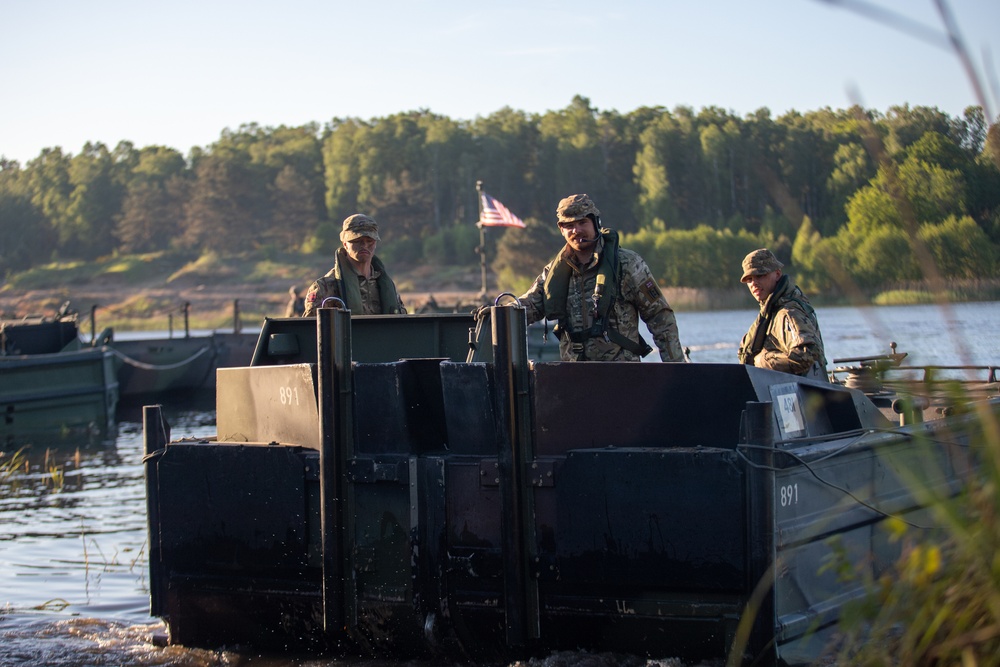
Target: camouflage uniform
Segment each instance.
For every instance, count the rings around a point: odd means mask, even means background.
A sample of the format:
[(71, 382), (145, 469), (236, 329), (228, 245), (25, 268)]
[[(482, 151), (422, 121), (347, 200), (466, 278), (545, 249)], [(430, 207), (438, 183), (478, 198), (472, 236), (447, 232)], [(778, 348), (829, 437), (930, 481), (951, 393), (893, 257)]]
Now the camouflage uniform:
[[(760, 312), (757, 319), (742, 339), (738, 354), (741, 363), (817, 379), (827, 379), (824, 347), (815, 311), (801, 290), (793, 283), (788, 275), (781, 275), (771, 293), (760, 306)], [(783, 265), (767, 249), (759, 249), (748, 254), (743, 263), (744, 273), (742, 282), (749, 282), (752, 275), (764, 275), (780, 269)], [(755, 340), (760, 349), (754, 354)]]
[(297, 287), (294, 286), (289, 289), (290, 298), (286, 308), (285, 317), (297, 317), (303, 315), (305, 307), (305, 301)]
[[(647, 325), (660, 352), (660, 360), (675, 362), (684, 361), (674, 313), (664, 297), (644, 260), (634, 251), (619, 248), (620, 280), (618, 295), (608, 315), (608, 326), (633, 341), (640, 341), (638, 325), (640, 316)], [(578, 266), (568, 247), (564, 247), (559, 256), (547, 265), (531, 287), (520, 299), (526, 310), (526, 317), (529, 324), (544, 318), (544, 284), (555, 263), (564, 262), (570, 267), (572, 274), (566, 299), (568, 327), (571, 331), (588, 329), (592, 323), (592, 299), (598, 274), (599, 256), (604, 247), (603, 238), (597, 245), (592, 261), (585, 267)], [(568, 335), (560, 337), (560, 357), (566, 361), (584, 360), (593, 361), (640, 361), (640, 356), (602, 337), (589, 337), (583, 345), (583, 358), (578, 356)]]
[[(372, 256), (370, 277), (361, 276), (355, 270), (343, 246), (336, 251), (334, 266), (326, 275), (313, 283), (306, 294), (303, 317), (314, 316), (318, 308), (322, 307), (324, 299), (335, 297), (343, 301), (346, 307), (357, 314), (371, 315), (376, 314), (406, 314), (405, 309), (394, 284), (378, 256)], [(376, 242), (380, 240), (377, 222), (364, 214), (354, 214), (344, 220), (340, 238), (344, 244), (362, 237), (368, 237)]]
[(341, 273), (345, 280), (357, 279), (359, 286), (363, 306), (361, 314), (367, 315), (393, 313), (405, 313), (405, 309), (400, 298), (394, 307), (383, 310), (378, 285), (378, 281), (383, 272), (377, 269), (373, 260), (372, 276), (367, 278), (355, 273), (347, 260), (340, 255), (347, 255), (342, 247), (337, 252), (335, 267), (311, 285), (305, 297), (305, 309), (303, 313), (304, 317), (313, 316), (326, 298), (335, 297), (344, 300), (344, 296), (340, 291)]

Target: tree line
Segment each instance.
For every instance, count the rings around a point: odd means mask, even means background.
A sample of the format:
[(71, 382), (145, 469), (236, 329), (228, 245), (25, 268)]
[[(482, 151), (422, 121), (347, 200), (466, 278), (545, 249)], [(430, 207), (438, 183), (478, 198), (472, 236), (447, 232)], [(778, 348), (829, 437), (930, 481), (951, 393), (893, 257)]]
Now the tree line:
[(956, 119), (934, 108), (897, 106), (884, 113), (858, 108), (787, 113), (775, 119), (766, 108), (742, 117), (719, 108), (645, 107), (626, 113), (599, 110), (579, 95), (564, 109), (534, 115), (508, 108), (464, 122), (421, 110), (372, 119), (336, 118), (323, 125), (264, 127), (253, 124), (224, 130), (216, 143), (182, 153), (171, 147), (89, 143), (76, 155), (51, 147), (24, 165), (0, 159), (0, 273), (6, 275), (52, 261), (90, 260), (111, 255), (166, 251), (236, 253), (267, 251), (329, 253), (337, 246), (340, 221), (356, 211), (374, 216), (385, 231), (379, 253), (394, 263), (474, 264), (479, 240), (476, 181), (527, 222), (527, 228), (488, 234), (488, 252), (502, 285), (524, 287), (559, 246), (553, 215), (558, 199), (575, 192), (588, 192), (602, 211), (603, 223), (624, 233), (623, 243), (641, 252), (664, 285), (703, 287), (730, 285), (744, 253), (765, 244), (794, 265), (798, 278), (813, 290), (843, 290), (846, 283), (867, 289), (926, 277), (930, 260), (939, 278), (1000, 278), (1000, 129), (975, 106)]

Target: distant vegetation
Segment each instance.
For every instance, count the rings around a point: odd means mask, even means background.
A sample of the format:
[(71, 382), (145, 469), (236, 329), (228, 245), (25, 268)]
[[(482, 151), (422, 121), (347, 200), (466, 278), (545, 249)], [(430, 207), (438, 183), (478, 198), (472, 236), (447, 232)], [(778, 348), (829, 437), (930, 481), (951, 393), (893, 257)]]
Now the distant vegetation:
[(217, 143), (184, 154), (170, 147), (88, 144), (76, 156), (52, 147), (24, 165), (0, 160), (0, 274), (7, 278), (47, 263), (123, 258), (119, 271), (136, 270), (126, 258), (165, 251), (184, 255), (252, 253), (259, 257), (332, 252), (343, 217), (358, 211), (373, 215), (385, 230), (379, 254), (396, 265), (476, 265), (479, 239), (476, 181), (526, 221), (528, 227), (487, 233), (487, 255), (503, 289), (523, 289), (560, 244), (553, 223), (555, 203), (568, 193), (588, 192), (602, 210), (604, 223), (624, 233), (623, 244), (640, 252), (665, 286), (716, 288), (734, 285), (742, 256), (754, 247), (771, 246), (807, 291), (832, 297), (877, 293), (919, 281), (943, 289), (953, 282), (1000, 278), (1000, 130), (975, 106), (956, 119), (933, 108), (900, 106), (883, 113), (858, 108), (787, 113), (775, 120), (766, 108), (742, 118), (718, 108), (640, 108), (628, 113), (598, 110), (578, 96), (565, 109), (534, 115), (507, 108), (471, 121), (456, 121), (423, 110), (370, 119), (335, 119), (323, 126), (269, 127), (250, 125), (223, 131)]

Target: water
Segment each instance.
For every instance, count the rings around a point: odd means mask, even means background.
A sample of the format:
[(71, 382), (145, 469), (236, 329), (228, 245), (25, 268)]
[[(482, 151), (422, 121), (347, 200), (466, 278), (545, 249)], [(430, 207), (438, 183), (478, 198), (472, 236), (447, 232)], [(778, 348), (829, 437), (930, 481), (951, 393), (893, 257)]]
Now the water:
[[(854, 308), (818, 308), (817, 313), (831, 370), (837, 360), (890, 353), (890, 342), (897, 342), (899, 352), (908, 352), (907, 365), (959, 365), (1000, 363), (1000, 302), (959, 304), (943, 308), (936, 306), (909, 306)], [(682, 345), (690, 348), (692, 361), (735, 363), (739, 340), (756, 318), (756, 310), (677, 314)]]
[[(121, 410), (116, 437), (107, 442), (31, 452), (26, 466), (0, 483), (0, 665), (54, 665), (72, 667), (99, 665), (238, 665), (324, 667), (335, 665), (399, 665), (388, 661), (336, 661), (155, 646), (152, 637), (165, 631), (163, 624), (148, 616), (148, 587), (142, 433), (140, 411), (135, 406)], [(887, 353), (892, 340), (909, 356), (907, 363), (946, 365), (1000, 363), (1000, 303), (960, 304), (947, 309), (930, 306), (855, 308), (823, 308), (818, 311), (829, 361)], [(757, 314), (752, 310), (677, 314), (682, 344), (690, 348), (693, 362), (734, 363), (738, 342)], [(213, 397), (195, 396), (165, 406), (173, 437), (199, 437), (215, 434)], [(642, 663), (623, 656), (588, 656), (585, 661), (620, 667)], [(578, 664), (585, 660), (577, 654), (552, 657), (543, 664)]]

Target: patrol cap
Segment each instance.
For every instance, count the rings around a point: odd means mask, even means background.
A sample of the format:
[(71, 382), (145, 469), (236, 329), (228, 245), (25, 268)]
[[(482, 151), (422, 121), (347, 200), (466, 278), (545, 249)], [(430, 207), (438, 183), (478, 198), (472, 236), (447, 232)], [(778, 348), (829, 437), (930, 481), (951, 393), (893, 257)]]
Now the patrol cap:
[(341, 241), (346, 242), (354, 240), (361, 237), (369, 237), (379, 242), (378, 226), (375, 220), (368, 216), (363, 214), (353, 214), (344, 220), (342, 232), (340, 234)]
[(590, 215), (599, 216), (600, 212), (592, 200), (585, 194), (575, 194), (562, 199), (557, 206), (557, 222), (569, 222), (582, 219)]
[(743, 273), (741, 280), (742, 284), (749, 282), (751, 276), (758, 275), (765, 275), (774, 271), (781, 269), (784, 265), (775, 257), (771, 251), (765, 248), (761, 248), (751, 252), (745, 256), (742, 263)]

